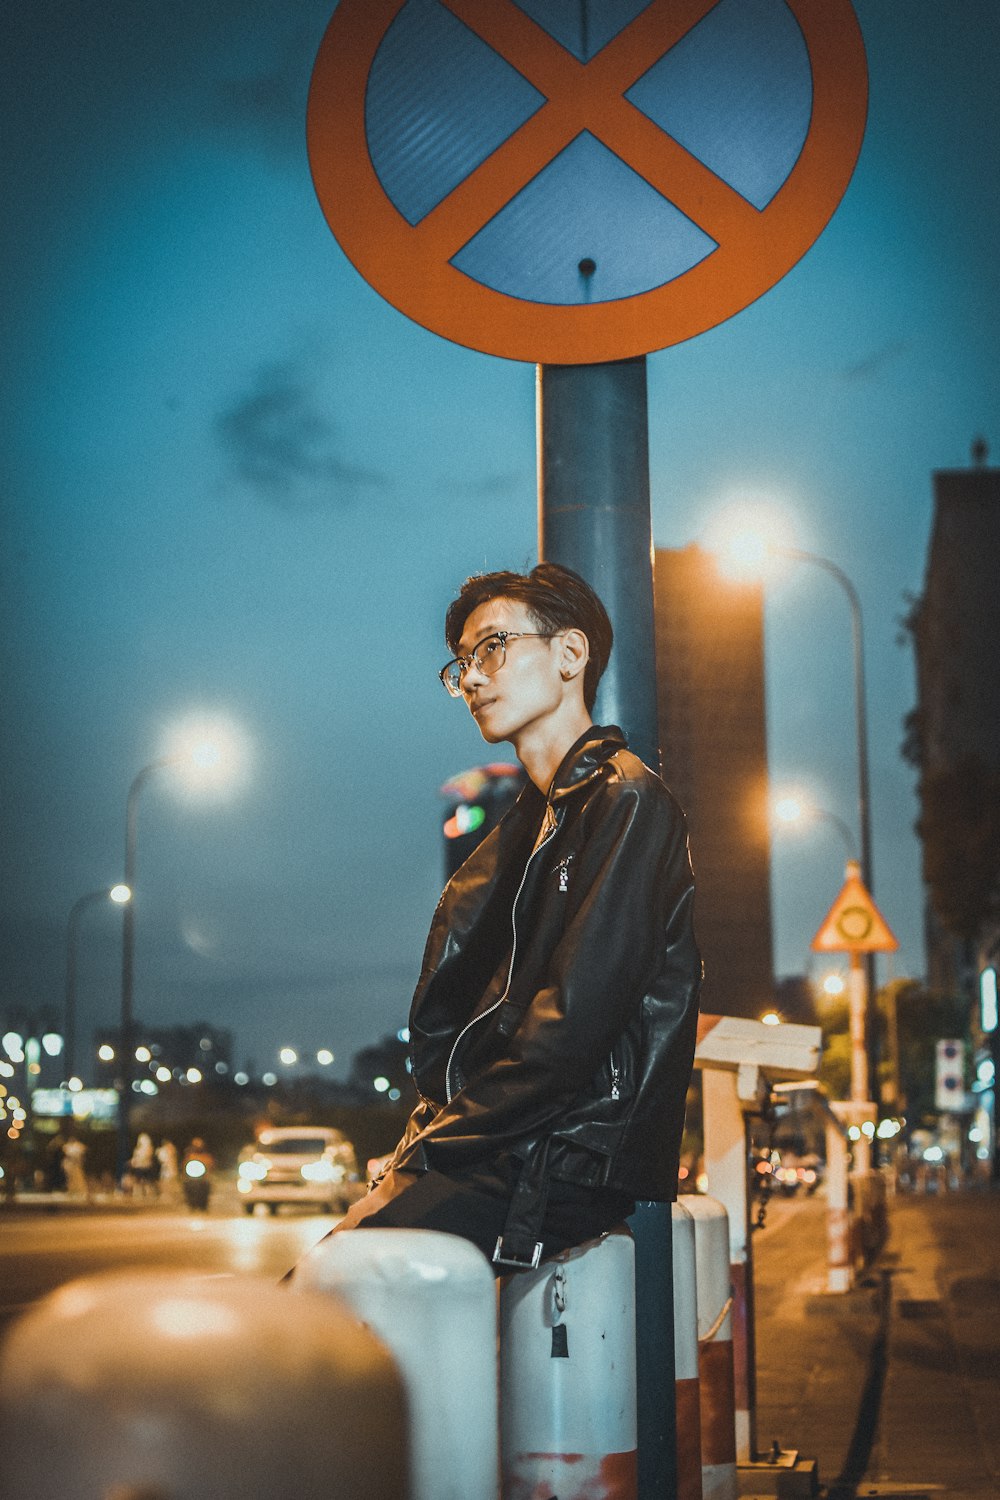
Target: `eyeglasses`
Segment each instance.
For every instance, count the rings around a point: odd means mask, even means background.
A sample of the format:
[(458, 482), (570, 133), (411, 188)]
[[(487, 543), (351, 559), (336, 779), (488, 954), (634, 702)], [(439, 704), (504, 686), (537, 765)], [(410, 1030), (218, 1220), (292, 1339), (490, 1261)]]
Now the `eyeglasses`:
[(457, 698), (461, 696), (463, 675), (473, 663), (482, 674), (489, 677), (493, 676), (506, 664), (506, 642), (522, 638), (551, 639), (564, 632), (537, 633), (501, 631), (484, 638), (468, 655), (456, 658), (446, 664), (439, 673), (439, 677), (450, 696)]

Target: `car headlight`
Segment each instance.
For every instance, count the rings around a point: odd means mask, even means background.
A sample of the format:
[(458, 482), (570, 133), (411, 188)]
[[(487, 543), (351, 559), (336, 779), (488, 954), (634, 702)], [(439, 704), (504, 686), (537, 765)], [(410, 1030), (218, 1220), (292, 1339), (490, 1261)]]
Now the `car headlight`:
[(238, 1178), (249, 1181), (260, 1181), (267, 1177), (269, 1163), (249, 1160), (239, 1164), (238, 1171)]
[(328, 1183), (341, 1180), (344, 1175), (343, 1167), (328, 1160), (325, 1159), (303, 1165), (300, 1170), (302, 1177), (309, 1182), (322, 1183)]

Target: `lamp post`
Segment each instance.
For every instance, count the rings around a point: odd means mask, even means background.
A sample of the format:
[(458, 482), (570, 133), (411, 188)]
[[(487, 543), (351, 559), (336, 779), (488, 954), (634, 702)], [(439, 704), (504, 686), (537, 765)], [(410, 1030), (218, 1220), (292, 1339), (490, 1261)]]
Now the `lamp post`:
[(858, 793), (858, 822), (860, 838), (860, 862), (862, 879), (869, 892), (873, 892), (872, 846), (870, 815), (869, 765), (864, 659), (863, 619), (860, 599), (850, 578), (837, 564), (812, 552), (773, 544), (767, 549), (777, 556), (813, 564), (835, 578), (847, 597), (851, 613), (853, 660), (855, 729), (856, 737)]
[(134, 1067), (134, 985), (136, 857), (138, 801), (144, 786), (156, 772), (169, 767), (187, 766), (201, 785), (219, 785), (220, 775), (231, 786), (245, 754), (240, 735), (233, 727), (219, 721), (209, 724), (195, 721), (177, 726), (172, 741), (177, 747), (175, 752), (152, 761), (141, 769), (133, 779), (127, 795), (124, 885), (131, 893), (123, 908), (122, 976), (121, 988), (119, 1093), (117, 1141), (117, 1174), (120, 1182), (129, 1160), (129, 1118)]
[[(857, 769), (858, 821), (860, 840), (860, 878), (870, 895), (874, 893), (870, 805), (869, 764), (864, 656), (863, 618), (859, 595), (849, 576), (834, 562), (810, 551), (775, 544), (770, 549), (775, 555), (817, 566), (835, 579), (846, 595), (851, 615)], [(861, 1023), (864, 1037), (863, 1047), (866, 1056), (869, 1094), (878, 1099), (878, 1037), (871, 1018), (877, 992), (876, 955), (871, 951), (863, 957), (867, 991)], [(858, 967), (852, 954), (852, 970)]]
[(129, 1120), (133, 1074), (134, 1024), (135, 887), (138, 801), (142, 789), (156, 772), (177, 762), (181, 757), (172, 756), (159, 758), (143, 767), (133, 779), (127, 795), (124, 885), (132, 896), (123, 906), (122, 973), (119, 1037), (119, 1094), (117, 1132), (117, 1178), (120, 1184), (129, 1160)]
[[(870, 805), (868, 739), (865, 679), (863, 619), (860, 598), (852, 581), (839, 565), (820, 555), (810, 551), (784, 545), (750, 528), (722, 542), (720, 549), (741, 569), (759, 569), (769, 556), (815, 565), (833, 578), (842, 589), (848, 601), (851, 615), (857, 779), (858, 818), (861, 879), (869, 893), (873, 893), (873, 868)], [(868, 999), (864, 1020), (869, 1076), (875, 1093), (878, 1079), (877, 1037), (868, 1013), (877, 992), (875, 955), (869, 952), (865, 957)]]
[(772, 813), (775, 820), (784, 826), (794, 826), (800, 824), (808, 824), (818, 820), (826, 821), (835, 828), (845, 845), (848, 860), (856, 860), (856, 844), (853, 834), (843, 819), (825, 809), (818, 807), (793, 794), (772, 798)]
[(64, 1013), (64, 1067), (67, 1081), (75, 1076), (76, 1032), (76, 1008), (77, 954), (80, 921), (83, 913), (88, 907), (109, 900), (116, 904), (125, 904), (130, 901), (131, 893), (129, 886), (119, 884), (109, 889), (105, 888), (89, 892), (79, 898), (70, 909), (67, 923), (66, 944), (66, 967)]

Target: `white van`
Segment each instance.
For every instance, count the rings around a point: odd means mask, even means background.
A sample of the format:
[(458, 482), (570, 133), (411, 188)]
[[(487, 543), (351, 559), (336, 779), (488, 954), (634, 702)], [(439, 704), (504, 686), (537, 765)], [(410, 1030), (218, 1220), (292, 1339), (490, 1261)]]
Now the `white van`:
[(314, 1126), (267, 1127), (260, 1132), (256, 1145), (245, 1150), (237, 1167), (237, 1185), (246, 1214), (252, 1214), (257, 1203), (265, 1203), (270, 1213), (275, 1214), (281, 1203), (315, 1205), (330, 1213), (343, 1212), (362, 1192), (353, 1146), (334, 1128)]

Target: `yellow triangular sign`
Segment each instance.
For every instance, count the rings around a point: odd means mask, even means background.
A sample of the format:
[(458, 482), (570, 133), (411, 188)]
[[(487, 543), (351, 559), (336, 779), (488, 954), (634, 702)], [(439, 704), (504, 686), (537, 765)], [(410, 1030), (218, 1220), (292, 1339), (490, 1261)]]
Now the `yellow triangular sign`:
[(852, 859), (847, 866), (847, 877), (843, 887), (811, 944), (812, 950), (822, 952), (888, 952), (897, 950), (899, 945), (860, 877), (860, 865)]

